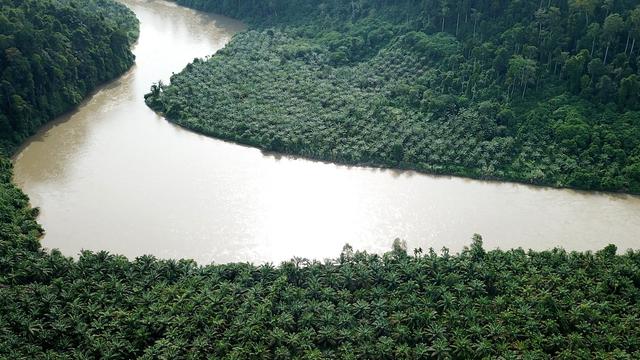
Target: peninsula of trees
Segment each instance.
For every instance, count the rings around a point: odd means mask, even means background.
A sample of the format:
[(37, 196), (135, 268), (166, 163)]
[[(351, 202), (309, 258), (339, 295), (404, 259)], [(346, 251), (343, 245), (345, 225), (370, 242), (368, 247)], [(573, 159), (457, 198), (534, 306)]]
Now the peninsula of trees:
[(244, 19), (253, 29), (235, 37), (228, 46), (207, 60), (197, 59), (171, 79), (171, 85), (155, 84), (146, 102), (178, 124), (202, 133), (270, 150), (339, 162), (414, 169), (422, 171), (584, 189), (640, 193), (640, 6), (633, 0), (525, 0), (514, 1), (444, 0), (357, 1), (265, 0), (176, 0), (179, 4)]

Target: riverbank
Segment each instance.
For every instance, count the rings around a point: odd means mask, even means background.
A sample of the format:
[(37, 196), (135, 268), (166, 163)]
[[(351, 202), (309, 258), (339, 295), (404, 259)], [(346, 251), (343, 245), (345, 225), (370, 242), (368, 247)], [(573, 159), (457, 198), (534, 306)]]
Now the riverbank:
[[(29, 1), (21, 6), (6, 6), (7, 15), (4, 20), (10, 25), (3, 28), (3, 48), (8, 60), (2, 64), (2, 93), (7, 101), (0, 102), (0, 151), (6, 155), (11, 154), (29, 136), (35, 133), (39, 127), (53, 119), (75, 108), (98, 87), (123, 74), (134, 64), (134, 57), (130, 49), (140, 33), (138, 21), (126, 7), (114, 1), (106, 1), (99, 4), (94, 0), (87, 0), (80, 5), (71, 7), (62, 2), (54, 1), (47, 3)], [(51, 18), (61, 14), (66, 15), (52, 23)], [(72, 18), (82, 18), (83, 22), (75, 22)]]

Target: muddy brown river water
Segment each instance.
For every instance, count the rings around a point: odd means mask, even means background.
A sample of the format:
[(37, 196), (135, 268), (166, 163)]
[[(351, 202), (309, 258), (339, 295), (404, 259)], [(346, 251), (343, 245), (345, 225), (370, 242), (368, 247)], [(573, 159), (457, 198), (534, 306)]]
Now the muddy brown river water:
[(223, 47), (244, 24), (224, 17), (206, 15), (159, 0), (121, 0), (136, 13), (141, 22), (140, 39), (134, 50), (137, 57), (136, 66), (122, 77), (104, 87), (73, 112), (53, 122), (28, 141), (15, 158), (15, 181), (30, 197), (33, 205), (42, 208), (39, 220), (47, 231), (42, 243), (48, 248), (58, 248), (66, 255), (75, 256), (83, 249), (106, 250), (133, 258), (147, 253), (163, 258), (193, 258), (200, 263), (237, 261), (276, 262), (296, 256), (322, 259), (337, 256), (346, 241), (357, 249), (378, 252), (387, 251), (396, 236), (405, 239), (410, 247), (447, 247), (456, 252), (469, 243), (473, 233), (483, 234), (486, 247), (543, 249), (560, 246), (570, 250), (597, 250), (612, 242), (622, 249), (640, 247), (640, 197), (541, 188), (509, 183), (486, 182), (453, 177), (439, 177), (410, 172), (343, 166), (263, 153), (256, 149), (211, 139), (170, 124), (145, 106), (143, 97), (152, 83), (179, 71), (196, 57), (204, 57)]

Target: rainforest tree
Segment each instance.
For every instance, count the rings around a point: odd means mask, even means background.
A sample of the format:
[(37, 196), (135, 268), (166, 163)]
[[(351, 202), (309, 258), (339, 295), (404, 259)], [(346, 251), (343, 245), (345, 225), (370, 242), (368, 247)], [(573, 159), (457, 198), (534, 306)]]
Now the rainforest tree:
[(124, 6), (111, 0), (0, 0), (0, 149), (9, 150), (35, 131), (40, 125), (75, 106), (100, 84), (112, 79), (126, 71), (134, 63), (134, 57), (130, 50), (131, 45), (138, 35), (138, 22), (133, 13)]

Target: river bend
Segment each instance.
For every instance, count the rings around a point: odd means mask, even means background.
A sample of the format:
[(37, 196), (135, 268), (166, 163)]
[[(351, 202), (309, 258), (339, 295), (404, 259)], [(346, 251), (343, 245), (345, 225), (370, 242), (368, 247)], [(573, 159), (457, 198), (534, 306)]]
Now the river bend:
[(32, 137), (15, 157), (15, 182), (30, 196), (32, 204), (41, 208), (39, 220), (46, 230), (43, 246), (60, 249), (66, 255), (75, 256), (83, 249), (106, 250), (133, 258), (147, 253), (162, 258), (192, 258), (201, 263), (238, 261), (276, 262), (297, 256), (323, 259), (337, 256), (346, 241), (359, 250), (378, 252), (387, 251), (396, 236), (405, 239), (410, 247), (450, 247), (454, 252), (469, 244), (473, 232), (483, 234), (486, 247), (547, 249), (558, 245), (571, 250), (597, 250), (612, 242), (622, 249), (640, 247), (640, 197), (580, 192), (421, 174), (413, 172), (342, 166), (262, 153), (256, 149), (201, 136), (167, 122), (145, 106), (143, 97), (152, 83), (176, 73), (196, 57), (208, 56), (224, 46), (235, 33), (244, 29), (241, 23), (224, 17), (207, 15), (158, 0), (122, 0), (140, 18), (140, 39), (134, 50), (137, 57), (136, 66), (122, 77), (99, 90), (72, 113), (61, 117)]

